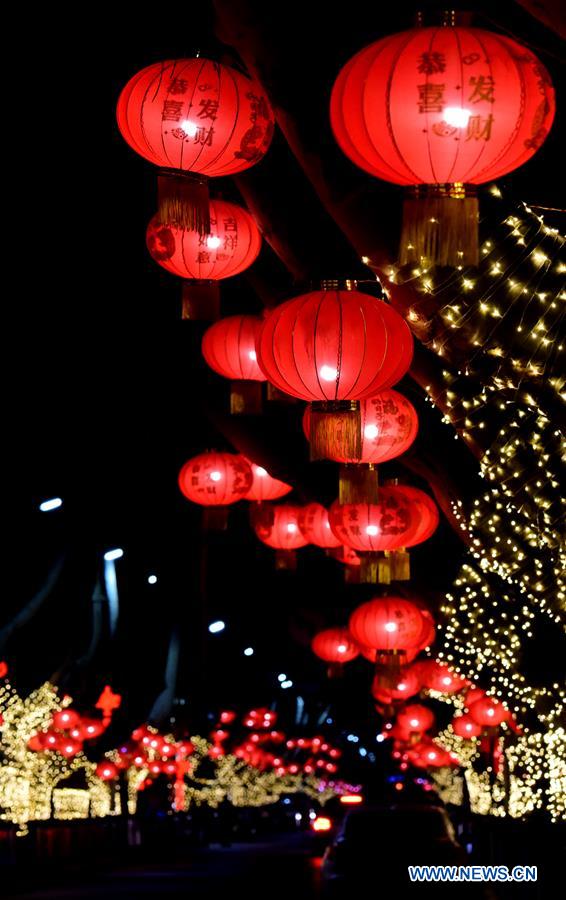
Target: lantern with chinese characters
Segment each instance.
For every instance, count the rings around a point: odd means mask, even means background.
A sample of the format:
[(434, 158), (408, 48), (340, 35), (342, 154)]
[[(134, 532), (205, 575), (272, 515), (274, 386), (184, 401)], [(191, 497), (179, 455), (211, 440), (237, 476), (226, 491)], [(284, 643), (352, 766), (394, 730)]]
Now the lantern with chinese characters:
[(249, 212), (238, 205), (221, 200), (210, 200), (210, 229), (203, 237), (193, 231), (184, 230), (167, 223), (160, 224), (155, 216), (149, 223), (146, 234), (146, 241), (149, 252), (155, 262), (171, 273), (183, 279), (182, 318), (187, 319), (218, 319), (219, 305), (218, 281), (236, 275), (248, 268), (258, 256), (261, 246), (261, 237), (256, 224)]
[(459, 676), (444, 663), (434, 660), (424, 660), (416, 665), (423, 686), (439, 693), (449, 694), (456, 693), (462, 690), (469, 683), (464, 679)]
[(475, 186), (500, 177), (526, 162), (544, 142), (554, 118), (554, 92), (547, 70), (532, 52), (509, 37), (476, 28), (455, 27), (450, 17), (443, 27), (422, 27), (388, 36), (359, 51), (342, 69), (333, 88), (330, 113), (332, 129), (340, 148), (355, 164), (376, 177), (407, 187), (400, 255), (401, 264), (464, 266), (478, 264), (477, 209)]
[(475, 722), (469, 714), (463, 714), (458, 716), (454, 717), (451, 724), (454, 732), (457, 736), (468, 739), (479, 736), (482, 731), (482, 726)]
[(296, 566), (296, 550), (307, 545), (308, 541), (304, 536), (299, 527), (299, 518), (301, 507), (288, 504), (277, 505), (269, 504), (257, 505), (251, 512), (252, 527), (260, 541), (276, 550), (276, 568), (294, 570)]
[(248, 463), (242, 456), (230, 453), (208, 452), (192, 458), (185, 463), (180, 472), (178, 482), (181, 491), (187, 499), (204, 507), (206, 515), (204, 521), (205, 528), (225, 528), (227, 523), (227, 507), (243, 498), (251, 487), (253, 480), (251, 469)]
[(275, 308), (265, 319), (257, 344), (258, 363), (271, 384), (286, 394), (311, 402), (311, 459), (331, 457), (341, 450), (347, 457), (359, 458), (361, 451), (361, 429), (359, 401), (395, 384), (408, 369), (412, 356), (412, 336), (404, 320), (385, 302), (356, 290), (354, 281), (341, 286), (336, 282), (324, 282), (320, 290), (311, 292), (288, 301)]
[(313, 502), (302, 507), (299, 514), (299, 526), (302, 533), (309, 543), (325, 549), (334, 548), (341, 546), (341, 542), (334, 534), (330, 526), (328, 510), (321, 504)]
[[(410, 401), (396, 390), (390, 389), (381, 391), (374, 396), (360, 400), (361, 432), (361, 454), (357, 457), (347, 456), (343, 448), (337, 447), (337, 452), (328, 458), (340, 463), (339, 503), (358, 502), (378, 502), (376, 465), (397, 457), (406, 451), (414, 441), (418, 430), (418, 420), (416, 411)], [(311, 423), (310, 404), (305, 409), (303, 420), (303, 429), (308, 441), (310, 437)]]
[(362, 604), (351, 614), (349, 622), (349, 630), (355, 641), (359, 644), (376, 650), (376, 673), (382, 673), (390, 679), (384, 686), (390, 687), (398, 682), (402, 667), (406, 662), (406, 651), (417, 647), (423, 631), (422, 616), (418, 607), (410, 601), (400, 597), (384, 597), (374, 599)]
[(421, 734), (431, 729), (436, 721), (433, 712), (426, 706), (419, 704), (411, 704), (406, 706), (401, 710), (397, 714), (396, 720), (402, 730), (410, 734)]
[[(341, 504), (336, 502), (330, 507), (329, 518), (331, 527), (335, 535), (343, 543), (357, 551), (361, 558), (361, 580), (371, 583), (389, 583), (392, 577), (391, 567), (389, 557), (384, 555), (384, 551), (403, 550), (406, 546), (406, 542), (415, 527), (416, 508), (409, 499), (399, 494), (394, 487), (384, 487), (380, 489), (378, 503), (357, 503)], [(394, 573), (399, 580), (408, 578), (407, 572)]]
[(470, 704), (468, 711), (470, 716), (474, 722), (483, 727), (496, 727), (509, 718), (509, 712), (503, 703), (491, 697), (485, 696)]
[(251, 468), (253, 479), (252, 485), (243, 499), (258, 503), (279, 499), (291, 492), (292, 486), (271, 476), (264, 467), (257, 465), (250, 461), (248, 461)]
[(266, 380), (258, 365), (255, 346), (258, 333), (261, 329), (262, 321), (259, 317), (251, 315), (237, 315), (224, 318), (210, 326), (205, 333), (202, 340), (202, 351), (204, 359), (211, 368), (220, 375), (231, 380), (230, 406), (232, 414), (251, 413), (261, 413), (261, 383)]
[(159, 168), (159, 222), (205, 235), (210, 231), (207, 178), (236, 174), (257, 163), (268, 149), (274, 129), (273, 114), (262, 88), (242, 73), (230, 67), (202, 58), (160, 61), (146, 67), (131, 78), (120, 95), (117, 107), (117, 123), (122, 136), (133, 150)]
[(329, 664), (328, 673), (330, 678), (341, 674), (343, 664), (356, 658), (359, 654), (359, 647), (347, 628), (330, 628), (322, 631), (315, 635), (311, 644), (313, 652), (320, 658)]
[(378, 675), (375, 676), (372, 684), (372, 695), (376, 701), (383, 705), (387, 706), (396, 701), (406, 700), (419, 692), (421, 686), (419, 678), (415, 670), (411, 667), (405, 667), (401, 672), (398, 679), (388, 687), (383, 685), (383, 679)]

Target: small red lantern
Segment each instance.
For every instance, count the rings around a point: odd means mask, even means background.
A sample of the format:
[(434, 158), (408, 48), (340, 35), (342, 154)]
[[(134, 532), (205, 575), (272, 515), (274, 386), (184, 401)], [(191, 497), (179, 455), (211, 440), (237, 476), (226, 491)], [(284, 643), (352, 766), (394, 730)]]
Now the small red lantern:
[(465, 692), (465, 697), (466, 709), (470, 707), (472, 703), (486, 696), (486, 692), (482, 689), (477, 687), (472, 687)]
[(98, 763), (95, 770), (96, 775), (101, 779), (105, 781), (115, 780), (118, 777), (119, 771), (115, 763), (111, 761), (103, 761)]
[(343, 664), (356, 658), (359, 654), (359, 647), (350, 634), (347, 628), (330, 628), (319, 632), (313, 639), (311, 645), (313, 652), (321, 659), (330, 664), (327, 672), (330, 678), (341, 674)]
[(434, 714), (429, 708), (420, 704), (410, 704), (397, 713), (396, 720), (402, 730), (409, 733), (422, 733), (429, 730), (433, 727), (435, 720)]
[(76, 711), (69, 708), (65, 708), (54, 713), (52, 721), (53, 727), (61, 731), (69, 730), (78, 727), (81, 722), (81, 717)]
[(419, 692), (420, 688), (420, 680), (416, 671), (410, 668), (405, 668), (401, 672), (397, 680), (390, 686), (384, 686), (382, 678), (377, 674), (375, 677), (372, 684), (372, 694), (375, 700), (384, 705), (390, 705), (393, 701), (405, 700), (413, 696)]
[(83, 718), (79, 727), (80, 733), (80, 738), (83, 740), (92, 740), (97, 738), (105, 731), (105, 727), (104, 723), (97, 719)]
[(252, 472), (253, 480), (251, 487), (245, 495), (244, 499), (255, 502), (261, 502), (279, 499), (291, 492), (292, 486), (271, 476), (264, 467), (258, 465), (248, 460)]
[(59, 736), (55, 749), (66, 758), (71, 758), (77, 755), (82, 749), (82, 742), (69, 737)]
[(248, 211), (235, 204), (219, 200), (210, 200), (210, 232), (203, 238), (194, 231), (183, 230), (167, 223), (160, 224), (155, 216), (149, 223), (146, 234), (146, 241), (149, 252), (155, 262), (172, 274), (184, 279), (183, 300), (183, 319), (218, 319), (219, 302), (218, 281), (236, 275), (248, 268), (256, 259), (261, 248), (261, 238), (257, 225)]
[(452, 727), (455, 734), (463, 738), (471, 739), (480, 735), (482, 731), (482, 727), (468, 714), (462, 714), (464, 715), (456, 716), (452, 721)]
[(253, 413), (261, 413), (261, 401), (262, 397), (261, 382), (267, 380), (257, 364), (256, 339), (263, 323), (259, 317), (251, 315), (235, 315), (220, 320), (209, 327), (202, 338), (202, 353), (207, 364), (220, 375), (231, 380), (230, 408), (232, 414)]
[(313, 502), (301, 508), (299, 515), (299, 526), (302, 533), (309, 543), (322, 548), (335, 548), (341, 546), (341, 541), (334, 534), (330, 526), (328, 510), (323, 505)]
[(251, 515), (252, 525), (256, 534), (260, 541), (276, 550), (276, 567), (284, 569), (294, 569), (296, 565), (296, 556), (294, 550), (306, 546), (308, 542), (301, 531), (299, 525), (299, 518), (301, 507), (288, 504), (277, 505), (267, 504), (261, 504)]
[(333, 88), (330, 114), (333, 133), (343, 152), (358, 166), (380, 179), (411, 187), (406, 200), (400, 255), (401, 264), (478, 265), (477, 210), (474, 186), (500, 177), (526, 162), (545, 140), (554, 118), (554, 93), (548, 72), (532, 52), (509, 37), (476, 28), (454, 26), (453, 18), (442, 27), (417, 28), (385, 37), (358, 52), (343, 68)]
[(250, 466), (243, 456), (229, 453), (207, 452), (192, 458), (185, 463), (180, 472), (178, 482), (181, 491), (187, 499), (204, 507), (220, 507), (219, 515), (214, 517), (209, 514), (205, 522), (205, 527), (225, 527), (227, 519), (225, 507), (243, 499), (252, 486), (253, 478)]
[(406, 651), (417, 647), (422, 631), (422, 618), (419, 608), (410, 601), (402, 598), (388, 597), (373, 599), (359, 606), (352, 614), (349, 621), (349, 630), (356, 643), (376, 650), (376, 671), (390, 678), (388, 687), (392, 686), (394, 682), (399, 680), (402, 665), (406, 662)]
[(262, 88), (242, 73), (230, 67), (201, 58), (156, 62), (139, 72), (127, 83), (118, 100), (117, 121), (122, 136), (134, 151), (161, 169), (159, 181), (160, 220), (205, 235), (209, 232), (207, 177), (232, 175), (247, 169), (261, 159), (269, 147), (274, 127), (273, 114)]
[(417, 664), (418, 672), (424, 687), (434, 690), (440, 693), (449, 694), (456, 693), (462, 690), (467, 684), (466, 679), (462, 678), (452, 671), (447, 664), (434, 660), (424, 660)]
[(229, 710), (225, 710), (220, 713), (220, 722), (223, 724), (229, 724), (233, 722), (236, 718), (236, 712)]
[(361, 425), (358, 401), (396, 383), (408, 369), (412, 356), (412, 336), (404, 320), (384, 302), (354, 289), (355, 283), (349, 283), (350, 289), (338, 289), (329, 282), (324, 284), (322, 289), (292, 299), (275, 308), (266, 318), (257, 344), (258, 362), (269, 382), (284, 393), (312, 402), (311, 419), (311, 455), (313, 459), (331, 457), (340, 449), (346, 456), (359, 458), (361, 451)]
[(469, 706), (469, 715), (477, 724), (486, 727), (496, 727), (509, 718), (509, 712), (503, 703), (491, 697), (486, 696), (477, 700)]

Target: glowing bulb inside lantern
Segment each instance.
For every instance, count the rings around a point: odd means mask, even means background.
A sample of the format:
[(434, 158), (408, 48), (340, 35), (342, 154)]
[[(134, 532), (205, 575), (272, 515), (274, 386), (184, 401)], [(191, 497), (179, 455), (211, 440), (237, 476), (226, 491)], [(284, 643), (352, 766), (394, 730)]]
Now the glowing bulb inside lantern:
[(293, 533), (297, 531), (297, 525), (293, 523), (289, 523), (287, 526), (287, 529), (288, 533)]
[(428, 755), (429, 760), (434, 760), (436, 757), (436, 753), (434, 752), (429, 752)]
[(376, 536), (378, 533), (378, 527), (375, 525), (368, 525), (366, 528), (366, 533), (370, 536)]
[(419, 720), (417, 719), (411, 719), (410, 721), (410, 725), (413, 727), (418, 727), (419, 725)]
[(221, 242), (220, 238), (217, 236), (212, 236), (212, 235), (207, 238), (207, 247), (210, 249), (216, 249), (220, 246)]
[(493, 709), (489, 709), (487, 710), (487, 714), (489, 717), (493, 717), (495, 713)]
[(257, 476), (262, 478), (267, 476), (267, 472), (263, 467), (257, 466), (256, 465), (255, 472)]
[(463, 128), (467, 126), (472, 111), (458, 107), (446, 107), (443, 112), (443, 118), (446, 123), (454, 127)]
[(343, 644), (339, 644), (337, 648), (338, 653), (345, 653), (347, 649), (346, 645)]
[(337, 379), (338, 373), (337, 369), (327, 365), (323, 365), (319, 371), (320, 377), (325, 381), (333, 381)]
[(373, 439), (377, 437), (379, 432), (378, 428), (375, 424), (371, 424), (364, 427), (364, 437), (369, 439)]
[(397, 631), (398, 627), (396, 623), (394, 622), (387, 622), (384, 627), (387, 632), (392, 633), (396, 631)]
[(452, 681), (451, 677), (447, 676), (442, 679), (442, 683), (446, 686), (449, 686), (452, 682)]
[(471, 723), (469, 723), (465, 725), (466, 732), (467, 730), (468, 732), (472, 730), (472, 726)]
[(257, 360), (257, 355), (255, 350), (252, 350), (248, 352), (248, 355), (250, 360), (255, 361)]
[(210, 473), (210, 479), (214, 482), (218, 482), (221, 480), (222, 476), (221, 472), (218, 471), (214, 471)]
[(400, 691), (404, 691), (406, 688), (406, 684), (404, 683), (399, 683), (397, 686), (397, 690)]
[(181, 128), (185, 133), (187, 137), (194, 138), (197, 133), (198, 127), (195, 123), (188, 120), (183, 120), (181, 123)]

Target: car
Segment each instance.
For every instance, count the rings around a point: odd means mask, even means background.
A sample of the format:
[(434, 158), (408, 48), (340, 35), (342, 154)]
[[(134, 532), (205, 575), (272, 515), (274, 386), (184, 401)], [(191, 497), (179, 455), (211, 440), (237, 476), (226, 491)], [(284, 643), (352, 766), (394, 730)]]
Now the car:
[(392, 804), (385, 806), (356, 807), (347, 813), (324, 855), (321, 870), (322, 895), (326, 898), (342, 897), (363, 886), (365, 890), (384, 886), (402, 888), (410, 886), (407, 867), (411, 865), (460, 865), (466, 863), (466, 853), (456, 839), (452, 823), (442, 807)]

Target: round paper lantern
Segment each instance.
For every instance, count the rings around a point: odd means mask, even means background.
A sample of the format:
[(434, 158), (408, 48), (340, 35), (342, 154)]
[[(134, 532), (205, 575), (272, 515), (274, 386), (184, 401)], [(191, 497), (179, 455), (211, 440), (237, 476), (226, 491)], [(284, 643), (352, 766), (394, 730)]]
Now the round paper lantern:
[(420, 681), (416, 672), (407, 667), (401, 673), (395, 682), (391, 687), (383, 685), (383, 680), (379, 675), (375, 676), (372, 685), (372, 694), (375, 700), (385, 705), (389, 705), (395, 701), (408, 699), (418, 693), (420, 688)]
[(455, 734), (460, 737), (469, 739), (480, 735), (482, 730), (482, 726), (475, 722), (469, 714), (464, 714), (456, 717), (452, 721), (452, 727)]
[(481, 698), (485, 697), (486, 693), (483, 689), (476, 687), (472, 687), (465, 692), (465, 698), (466, 708), (469, 709), (470, 705)]
[(436, 504), (428, 494), (416, 487), (402, 484), (390, 485), (396, 495), (400, 494), (410, 501), (415, 513), (413, 524), (413, 529), (406, 537), (406, 547), (412, 547), (429, 539), (436, 530), (439, 523), (439, 513)]
[(254, 529), (258, 538), (269, 547), (280, 550), (294, 550), (306, 546), (308, 542), (301, 531), (299, 524), (299, 519), (301, 507), (288, 504), (284, 504), (276, 506), (271, 506), (267, 516), (263, 516), (261, 520), (254, 523)]
[(82, 749), (82, 742), (75, 739), (63, 736), (59, 736), (55, 749), (66, 758), (71, 758), (77, 755)]
[(402, 497), (389, 488), (381, 488), (380, 493), (380, 501), (376, 504), (365, 503), (347, 504), (332, 503), (329, 513), (329, 519), (332, 530), (340, 542), (360, 552), (391, 550), (406, 546), (405, 540), (414, 523), (415, 512), (410, 501)]
[(256, 502), (261, 502), (279, 499), (291, 492), (292, 486), (285, 483), (275, 478), (268, 473), (266, 469), (248, 460), (252, 473), (253, 478), (252, 485), (243, 499)]
[(81, 718), (79, 713), (69, 708), (65, 708), (54, 713), (52, 721), (53, 727), (60, 731), (68, 730), (80, 726)]
[(332, 456), (338, 446), (350, 457), (359, 457), (361, 450), (361, 425), (356, 402), (396, 383), (408, 369), (412, 355), (412, 336), (404, 320), (384, 302), (356, 290), (338, 289), (325, 282), (323, 289), (302, 295), (278, 306), (265, 319), (257, 344), (258, 362), (269, 382), (284, 393), (313, 403), (311, 414), (311, 451), (313, 458)]
[(476, 28), (454, 27), (447, 23), (445, 27), (417, 28), (383, 38), (357, 53), (342, 69), (333, 88), (330, 113), (332, 129), (340, 148), (355, 164), (376, 177), (412, 188), (405, 209), (405, 224), (401, 245), (400, 263), (428, 261), (442, 265), (477, 264), (477, 203), (472, 186), (501, 177), (526, 162), (544, 142), (554, 117), (554, 92), (547, 70), (532, 52), (508, 37)]
[(134, 75), (123, 89), (117, 104), (117, 123), (122, 136), (134, 151), (160, 168), (160, 221), (195, 230), (202, 234), (208, 234), (206, 178), (236, 174), (257, 163), (268, 149), (274, 129), (273, 113), (261, 86), (231, 67), (201, 58), (156, 62)]
[(459, 763), (455, 754), (436, 744), (435, 742), (426, 740), (414, 745), (409, 749), (408, 754), (409, 759), (412, 764), (420, 768), (438, 768), (453, 765), (458, 765)]
[(322, 505), (314, 502), (301, 508), (298, 519), (300, 530), (309, 543), (322, 548), (335, 548), (341, 546), (341, 542), (334, 534), (330, 526), (328, 510)]
[(396, 721), (403, 730), (412, 733), (421, 733), (427, 731), (433, 727), (435, 720), (434, 714), (429, 708), (420, 704), (410, 704), (397, 713)]
[(344, 663), (350, 661), (359, 655), (359, 648), (357, 644), (353, 639), (347, 628), (330, 628), (318, 633), (312, 640), (312, 649), (315, 654), (326, 662), (333, 663)]
[(417, 646), (422, 632), (422, 617), (419, 609), (411, 601), (396, 597), (385, 597), (371, 600), (358, 607), (352, 614), (349, 621), (349, 630), (356, 642), (364, 646), (377, 650), (379, 654), (393, 654), (404, 655), (406, 651)]
[(106, 781), (112, 780), (118, 777), (118, 767), (111, 761), (104, 761), (97, 764), (95, 771), (96, 775), (103, 780)]
[(203, 506), (225, 506), (241, 500), (252, 487), (253, 478), (250, 466), (242, 456), (228, 453), (208, 452), (192, 458), (185, 463), (180, 472), (178, 482), (181, 491), (188, 500)]
[(470, 704), (468, 711), (471, 718), (479, 725), (486, 727), (496, 727), (509, 718), (509, 712), (503, 704), (491, 697), (485, 696)]
[[(335, 455), (329, 458), (336, 462), (347, 464), (361, 463), (376, 465), (397, 457), (406, 451), (414, 441), (418, 430), (418, 417), (415, 409), (408, 399), (396, 390), (390, 389), (381, 391), (374, 396), (360, 400), (361, 430), (362, 438), (360, 458), (348, 457), (345, 452), (346, 448), (337, 446)], [(307, 406), (303, 416), (303, 428), (306, 438), (310, 440), (311, 420), (310, 406)]]
[(202, 353), (207, 364), (219, 375), (232, 380), (242, 380), (265, 381), (265, 376), (259, 367), (255, 348), (256, 338), (261, 329), (263, 319), (252, 315), (235, 315), (224, 318), (210, 326), (205, 333), (202, 340)]
[(462, 678), (452, 671), (448, 665), (434, 660), (424, 660), (417, 664), (419, 676), (424, 687), (434, 690), (440, 693), (449, 694), (460, 692), (467, 684), (466, 679)]
[(83, 717), (79, 726), (80, 736), (81, 740), (91, 740), (100, 736), (105, 730), (105, 726), (101, 720), (86, 718)]

